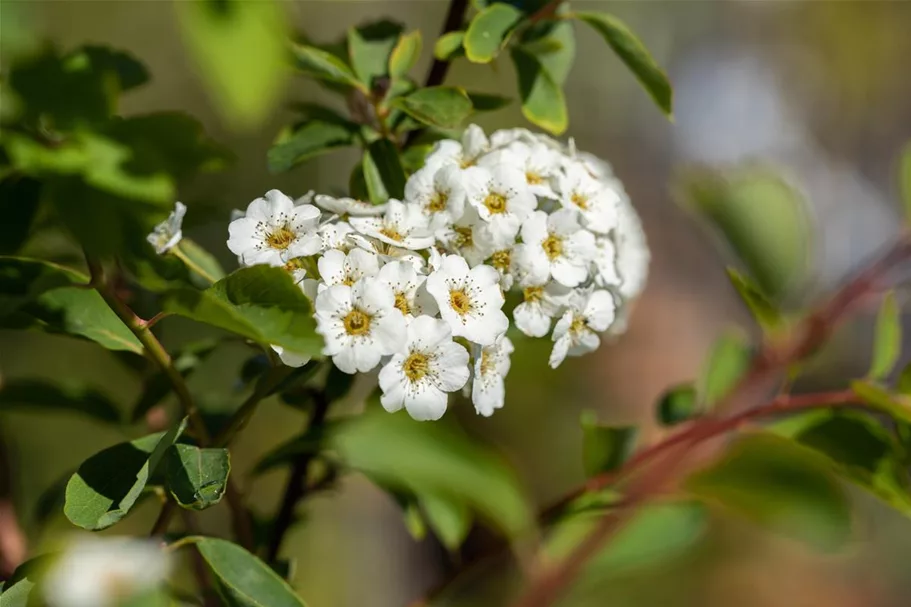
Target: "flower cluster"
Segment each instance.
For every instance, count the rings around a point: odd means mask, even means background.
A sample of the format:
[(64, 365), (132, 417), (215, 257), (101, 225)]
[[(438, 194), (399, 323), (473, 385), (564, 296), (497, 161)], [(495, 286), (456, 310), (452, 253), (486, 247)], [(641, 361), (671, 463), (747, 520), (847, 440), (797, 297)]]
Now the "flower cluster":
[[(324, 352), (345, 373), (378, 371), (383, 405), (389, 412), (404, 408), (417, 420), (439, 419), (445, 412), (449, 393), (464, 389), (481, 415), (489, 416), (504, 403), (504, 378), (510, 367), (509, 310), (516, 330), (532, 338), (550, 335), (554, 343), (549, 362), (554, 369), (568, 356), (578, 356), (598, 348), (601, 333), (623, 331), (629, 305), (645, 285), (649, 255), (641, 225), (620, 183), (605, 162), (526, 129), (498, 130), (488, 138), (479, 127), (471, 125), (460, 140), (441, 140), (430, 151), (423, 167), (408, 177), (402, 201), (392, 199), (380, 205), (310, 193), (295, 201), (275, 189), (255, 201), (230, 224), (228, 246), (243, 265), (266, 264), (286, 267), (314, 303), (318, 330), (326, 342)], [(275, 347), (280, 357), (288, 365), (302, 365), (308, 358)]]

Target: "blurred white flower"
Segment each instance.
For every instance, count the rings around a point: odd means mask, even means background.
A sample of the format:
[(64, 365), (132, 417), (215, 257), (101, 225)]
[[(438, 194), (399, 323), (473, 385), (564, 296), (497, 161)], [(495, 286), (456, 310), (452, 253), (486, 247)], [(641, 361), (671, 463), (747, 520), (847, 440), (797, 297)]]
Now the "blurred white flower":
[(615, 227), (617, 220), (619, 194), (613, 189), (605, 186), (605, 183), (595, 178), (582, 163), (573, 162), (566, 167), (565, 171), (558, 179), (558, 186), (560, 191), (561, 203), (564, 207), (579, 210), (584, 227), (596, 233), (605, 234)]
[(443, 319), (449, 324), (453, 335), (460, 336), (481, 345), (491, 345), (508, 327), (508, 320), (501, 309), (504, 303), (504, 298), (498, 286), (499, 276), (496, 270), (486, 265), (480, 265), (470, 268), (464, 259), (455, 255), (447, 255), (443, 257), (440, 269), (431, 273), (426, 282), (427, 289), (436, 301)]
[(504, 380), (510, 369), (510, 356), (514, 349), (513, 344), (505, 335), (501, 335), (494, 344), (484, 347), (476, 346), (474, 354), (475, 361), (473, 371), (471, 397), (476, 410), (480, 415), (487, 417), (491, 416), (495, 410), (503, 407), (505, 399), (505, 385)]
[(147, 235), (147, 240), (154, 248), (156, 252), (160, 255), (164, 254), (173, 247), (177, 245), (182, 238), (182, 222), (187, 209), (185, 205), (180, 202), (176, 202), (174, 211), (171, 212), (166, 220), (156, 225), (151, 233)]
[(362, 234), (379, 240), (387, 244), (406, 249), (415, 250), (425, 249), (434, 243), (434, 238), (429, 229), (427, 218), (419, 207), (405, 204), (400, 201), (392, 199), (388, 202), (385, 214), (380, 217), (350, 217), (349, 222), (353, 228)]
[(271, 347), (277, 354), (284, 365), (291, 367), (298, 367), (302, 366), (310, 361), (312, 357), (308, 355), (292, 352), (280, 346), (272, 345)]
[(553, 369), (560, 365), (566, 356), (578, 356), (596, 350), (600, 344), (598, 333), (606, 331), (614, 320), (616, 307), (612, 295), (607, 290), (598, 290), (588, 293), (581, 291), (575, 292), (569, 304), (569, 308), (557, 323), (552, 336), (554, 344), (548, 363)]
[(438, 168), (447, 165), (454, 165), (463, 170), (475, 166), (481, 156), (490, 150), (490, 143), (482, 129), (476, 125), (472, 124), (467, 127), (463, 134), (460, 143), (453, 140), (442, 140), (435, 143), (425, 160), (425, 166)]
[(320, 208), (326, 211), (342, 216), (360, 217), (363, 216), (378, 216), (384, 214), (386, 210), (386, 204), (374, 205), (368, 202), (346, 197), (338, 198), (325, 195), (316, 195), (313, 201)]
[(232, 221), (229, 227), (229, 238), (226, 245), (232, 252), (240, 257), (245, 265), (267, 264), (279, 267), (292, 258), (312, 255), (320, 251), (321, 241), (317, 231), (320, 214), (318, 209), (311, 205), (294, 206), (293, 200), (277, 190), (271, 190), (262, 198), (258, 198), (250, 203), (244, 217)]

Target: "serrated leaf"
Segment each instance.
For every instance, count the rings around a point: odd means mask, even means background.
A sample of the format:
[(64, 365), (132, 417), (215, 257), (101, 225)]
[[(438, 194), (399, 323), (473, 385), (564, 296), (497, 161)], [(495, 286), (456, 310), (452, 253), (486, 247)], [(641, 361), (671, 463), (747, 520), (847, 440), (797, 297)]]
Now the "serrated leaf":
[(444, 61), (450, 61), (460, 54), (464, 52), (462, 46), (465, 34), (465, 31), (454, 31), (442, 35), (436, 42), (434, 46), (434, 57), (439, 60)]
[(582, 413), (581, 424), (583, 435), (583, 462), (586, 475), (590, 477), (614, 470), (622, 465), (628, 458), (634, 449), (638, 435), (638, 429), (632, 426), (616, 427), (601, 425), (597, 422), (596, 415), (591, 410)]
[(900, 310), (894, 291), (890, 291), (884, 298), (878, 315), (874, 334), (872, 363), (867, 377), (874, 380), (882, 379), (891, 373), (901, 353), (902, 333)]
[(279, 3), (272, 0), (249, 2), (241, 0), (204, 1), (175, 4), (184, 40), (200, 69), (199, 73), (224, 116), (231, 124), (244, 128), (250, 128), (260, 123), (269, 113), (279, 99), (285, 79), (286, 67), (285, 42), (288, 22)]
[(355, 144), (357, 134), (356, 125), (343, 124), (314, 120), (310, 120), (299, 128), (282, 132), (267, 153), (268, 165), (269, 170), (274, 173), (285, 171), (310, 158)]
[(900, 193), (904, 205), (906, 222), (911, 221), (911, 144), (907, 144), (903, 150), (901, 156), (899, 170), (899, 177)]
[(166, 460), (167, 486), (171, 494), (181, 507), (196, 510), (202, 510), (215, 505), (221, 500), (226, 488), (231, 467), (229, 451), (223, 448), (200, 448), (192, 445), (176, 444), (167, 451)]
[(537, 58), (515, 47), (510, 53), (516, 70), (523, 114), (530, 122), (555, 135), (563, 134), (568, 125), (568, 117), (565, 99), (561, 87), (545, 69)]
[(404, 77), (413, 68), (420, 56), (422, 45), (422, 38), (419, 29), (401, 36), (393, 49), (389, 59), (389, 75), (394, 79), (398, 79)]
[(785, 322), (780, 310), (766, 297), (755, 283), (732, 267), (727, 267), (727, 274), (732, 284), (756, 321), (764, 331), (771, 332), (779, 330)]
[(43, 379), (10, 379), (0, 383), (0, 411), (29, 410), (36, 413), (49, 410), (71, 411), (80, 413), (104, 422), (117, 424), (121, 421), (119, 409), (111, 399), (101, 392), (87, 386), (53, 384)]
[(673, 116), (673, 91), (667, 76), (635, 34), (619, 19), (604, 13), (582, 12), (573, 16), (593, 27), (605, 40), (623, 62), (633, 73), (662, 111), (669, 116)]
[(307, 607), (304, 603), (294, 592), (287, 582), (257, 557), (251, 554), (238, 545), (226, 540), (204, 537), (194, 538), (196, 548), (217, 580), (217, 586), (220, 594), (228, 607)]
[(508, 40), (509, 35), (516, 24), (522, 19), (523, 15), (521, 11), (506, 3), (494, 3), (480, 11), (472, 20), (468, 27), (462, 42), (467, 58), (473, 63), (487, 63), (493, 60)]
[(369, 89), (373, 88), (375, 79), (388, 75), (391, 55), (403, 29), (401, 25), (389, 20), (384, 20), (349, 29), (347, 35), (348, 56), (354, 72), (362, 83)]
[(493, 111), (504, 108), (512, 103), (512, 99), (507, 97), (493, 94), (471, 92), (467, 92), (468, 97), (471, 102), (474, 112), (485, 111)]
[(748, 369), (752, 358), (750, 345), (745, 335), (741, 331), (731, 330), (726, 332), (715, 341), (704, 366), (697, 388), (699, 399), (703, 406), (710, 408), (729, 393)]
[(406, 177), (395, 144), (387, 139), (378, 139), (370, 144), (364, 152), (362, 162), (364, 178), (370, 201), (376, 204), (384, 203), (391, 198), (402, 199), (404, 195), (404, 188)]
[(691, 419), (698, 413), (698, 404), (696, 388), (693, 384), (683, 384), (668, 389), (660, 398), (657, 410), (659, 423), (666, 426), (672, 426)]
[(449, 499), (430, 494), (419, 495), (419, 503), (430, 527), (440, 541), (448, 550), (455, 552), (465, 539), (471, 527), (472, 519), (470, 509), (460, 500)]
[(186, 425), (185, 419), (166, 432), (154, 434), (128, 442), (118, 444), (103, 450), (83, 462), (67, 484), (64, 513), (73, 524), (88, 530), (104, 529), (118, 522), (127, 515), (137, 500), (168, 449), (182, 433)]
[(464, 91), (456, 87), (442, 86), (419, 88), (408, 95), (395, 100), (394, 105), (400, 108), (417, 120), (425, 124), (442, 128), (453, 128), (459, 125), (472, 111), (471, 101)]
[(292, 48), (298, 67), (312, 77), (357, 88), (366, 93), (370, 91), (359, 81), (350, 67), (337, 57), (321, 49), (309, 45), (297, 44)]
[(185, 289), (173, 292), (165, 298), (164, 307), (166, 311), (233, 332), (261, 343), (278, 345), (303, 354), (320, 355), (323, 341), (316, 333), (311, 304), (289, 274), (279, 267), (253, 266), (236, 271), (203, 291)]

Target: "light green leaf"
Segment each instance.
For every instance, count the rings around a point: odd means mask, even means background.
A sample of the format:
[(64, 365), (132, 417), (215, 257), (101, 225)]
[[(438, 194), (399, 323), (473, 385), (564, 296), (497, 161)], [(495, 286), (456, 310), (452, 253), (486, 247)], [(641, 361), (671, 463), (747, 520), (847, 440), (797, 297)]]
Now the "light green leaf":
[(493, 60), (506, 43), (513, 28), (523, 18), (523, 13), (515, 7), (505, 3), (494, 3), (484, 9), (472, 19), (466, 32), (462, 43), (465, 49), (466, 56), (472, 63), (487, 63)]
[(65, 500), (64, 513), (73, 524), (88, 530), (104, 529), (120, 521), (133, 507), (167, 450), (183, 432), (187, 423), (185, 419), (167, 432), (150, 435), (128, 442), (118, 444), (99, 452), (82, 463), (67, 485)]
[(464, 91), (456, 87), (437, 86), (435, 87), (421, 88), (408, 95), (395, 100), (394, 105), (402, 109), (411, 116), (422, 123), (443, 128), (453, 128), (459, 125), (472, 111), (471, 101)]
[(901, 371), (897, 382), (896, 389), (901, 395), (911, 395), (911, 363), (909, 363)]
[(771, 526), (789, 535), (825, 549), (836, 549), (849, 538), (851, 530), (851, 512), (844, 490), (832, 475), (826, 461), (813, 451), (790, 440), (770, 434), (754, 434), (742, 438), (714, 465), (693, 475), (686, 483), (686, 487), (695, 494), (709, 500), (716, 501), (758, 523)]
[(885, 388), (871, 381), (856, 380), (851, 382), (850, 387), (860, 400), (869, 406), (901, 422), (911, 423), (911, 397), (904, 394), (894, 394)]
[(41, 379), (8, 379), (0, 384), (0, 411), (10, 411), (14, 410), (29, 411), (37, 413), (49, 410), (74, 411), (107, 423), (120, 423), (120, 411), (111, 399), (101, 392), (89, 387), (74, 385), (56, 385)]
[(422, 45), (422, 38), (419, 29), (415, 31), (401, 35), (390, 56), (388, 69), (390, 76), (394, 79), (398, 79), (404, 77), (413, 68), (420, 56)]
[(19, 565), (11, 577), (0, 590), (0, 606), (5, 607), (34, 607), (41, 604), (37, 591), (32, 595), (33, 590), (41, 583), (47, 570), (52, 564), (56, 555), (44, 554), (33, 558)]
[(436, 42), (434, 46), (434, 57), (439, 60), (444, 61), (451, 61), (464, 51), (462, 46), (465, 32), (461, 31), (455, 31), (442, 35)]
[(586, 475), (590, 477), (613, 470), (621, 466), (628, 458), (635, 448), (639, 430), (635, 426), (614, 427), (599, 425), (595, 413), (591, 411), (584, 411), (581, 417), (581, 423), (583, 434), (583, 462)]
[(389, 75), (389, 66), (392, 53), (398, 41), (403, 29), (400, 24), (387, 20), (370, 23), (356, 28), (349, 28), (347, 36), (348, 56), (352, 67), (359, 80), (369, 89), (373, 89), (375, 79)]
[(216, 578), (218, 590), (228, 607), (306, 607), (305, 603), (296, 595), (288, 583), (258, 558), (232, 542), (215, 538), (199, 537), (194, 539), (195, 546)]
[(666, 74), (655, 61), (635, 34), (619, 19), (604, 13), (583, 12), (573, 15), (578, 19), (590, 25), (600, 34), (624, 63), (630, 69), (658, 106), (670, 118), (673, 114), (673, 91)]
[(323, 340), (316, 334), (310, 302), (284, 269), (259, 265), (241, 269), (229, 275), (204, 291), (185, 289), (168, 294), (164, 302), (164, 310), (233, 332), (264, 344), (276, 344), (302, 354), (320, 355)]
[(286, 74), (286, 46), (288, 22), (279, 3), (272, 0), (249, 2), (241, 0), (211, 0), (203, 2), (179, 2), (175, 4), (184, 40), (200, 69), (200, 73), (227, 121), (242, 128), (252, 128), (266, 118), (280, 97)]
[(749, 367), (752, 357), (750, 345), (745, 335), (740, 330), (728, 330), (716, 340), (705, 363), (697, 388), (699, 399), (703, 406), (710, 408), (727, 395), (738, 382)]
[(902, 332), (900, 309), (894, 291), (890, 291), (884, 298), (877, 318), (873, 346), (873, 355), (870, 370), (867, 377), (874, 380), (881, 379), (890, 374), (898, 360), (901, 352)]
[(419, 502), (430, 527), (440, 541), (448, 550), (455, 552), (462, 543), (470, 530), (472, 519), (470, 510), (461, 500), (444, 498), (430, 494), (419, 496)]
[(189, 271), (195, 285), (207, 287), (225, 277), (225, 272), (215, 257), (191, 239), (184, 237), (177, 245), (171, 249), (170, 253), (181, 260)]
[(532, 123), (555, 135), (563, 134), (568, 125), (568, 117), (565, 99), (561, 87), (547, 71), (536, 57), (514, 47), (510, 53), (516, 70), (523, 115)]
[(904, 205), (906, 218), (906, 222), (911, 221), (911, 144), (907, 144), (902, 151), (899, 170), (900, 192)]
[(482, 111), (494, 111), (505, 107), (513, 102), (510, 98), (494, 94), (466, 92), (472, 105), (473, 111), (477, 112)]
[(785, 322), (781, 312), (774, 303), (769, 300), (755, 283), (732, 267), (727, 267), (727, 274), (732, 284), (758, 324), (767, 332), (774, 332), (781, 329)]
[(357, 125), (315, 120), (310, 120), (297, 129), (283, 129), (267, 154), (269, 171), (275, 173), (285, 171), (310, 158), (338, 149), (350, 146), (355, 143), (357, 134)]
[[(535, 57), (556, 84), (562, 87), (566, 80), (572, 67), (575, 56), (575, 31), (572, 23), (566, 19), (558, 21), (542, 21), (534, 24), (522, 33), (520, 42), (522, 51)], [(568, 5), (564, 4), (557, 10), (558, 14), (564, 13)]]
[(195, 510), (202, 510), (217, 504), (224, 494), (231, 466), (229, 451), (223, 448), (201, 448), (191, 445), (175, 444), (168, 450), (166, 458), (167, 487), (180, 506)]
[(385, 203), (389, 198), (402, 199), (404, 195), (404, 188), (406, 177), (395, 144), (387, 139), (378, 139), (370, 144), (364, 152), (362, 162), (365, 181), (370, 201), (376, 204)]
[(315, 47), (296, 43), (292, 49), (299, 68), (312, 77), (353, 87), (359, 89), (365, 93), (369, 93), (368, 89), (358, 80), (351, 68), (335, 55)]
[(670, 388), (663, 395), (659, 401), (657, 412), (659, 422), (665, 426), (672, 426), (691, 419), (698, 413), (698, 404), (696, 390), (693, 384), (686, 383)]

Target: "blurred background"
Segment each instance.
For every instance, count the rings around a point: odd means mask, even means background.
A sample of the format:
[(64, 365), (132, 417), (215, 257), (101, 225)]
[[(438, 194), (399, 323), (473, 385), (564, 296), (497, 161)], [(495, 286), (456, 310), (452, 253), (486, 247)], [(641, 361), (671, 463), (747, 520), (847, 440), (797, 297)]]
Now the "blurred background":
[[(608, 2), (576, 0), (575, 8), (610, 12), (625, 20), (668, 70), (676, 92), (675, 123), (667, 122), (594, 32), (578, 27), (576, 62), (566, 84), (571, 135), (578, 147), (610, 161), (643, 218), (652, 252), (651, 276), (625, 336), (553, 372), (546, 365), (549, 341), (529, 342), (517, 349), (507, 384), (507, 406), (489, 419), (476, 417), (470, 406), (458, 406), (448, 415), (468, 432), (501, 451), (516, 467), (536, 503), (545, 505), (582, 482), (580, 411), (592, 408), (603, 421), (643, 424), (643, 440), (655, 440), (654, 401), (668, 386), (695, 377), (713, 340), (729, 325), (750, 326), (750, 319), (725, 276), (726, 256), (708, 232), (674, 202), (673, 180), (688, 165), (722, 167), (745, 162), (771, 165), (807, 196), (816, 237), (810, 242), (812, 277), (802, 297), (822, 293), (870, 256), (899, 229), (895, 158), (911, 135), (911, 81), (906, 77), (911, 49), (911, 2), (726, 2), (672, 1)], [(268, 174), (265, 155), (278, 130), (293, 119), (286, 106), (295, 101), (337, 102), (312, 82), (289, 74), (281, 104), (266, 123), (238, 133), (222, 122), (181, 39), (171, 2), (85, 1), (4, 2), (0, 18), (11, 18), (14, 3), (17, 34), (37, 40), (50, 39), (62, 49), (93, 42), (129, 50), (148, 66), (153, 81), (123, 99), (123, 114), (170, 109), (189, 112), (238, 157), (228, 171), (201, 179), (180, 193), (189, 210), (184, 232), (209, 248), (229, 270), (237, 264), (224, 246), (229, 213), (274, 187), (296, 197), (308, 191), (343, 192), (357, 153), (345, 151), (319, 157), (283, 175)], [(907, 605), (911, 599), (911, 524), (871, 499), (858, 495), (856, 537), (847, 550), (824, 554), (716, 512), (692, 549), (658, 567), (633, 568), (563, 601), (567, 605), (679, 605), (760, 607), (825, 605), (830, 607)], [(398, 505), (363, 479), (351, 477), (335, 491), (308, 501), (285, 549), (298, 562), (294, 584), (310, 605), (391, 607), (409, 604), (486, 546), (488, 538), (477, 529), (461, 555), (449, 555), (430, 538), (417, 542), (408, 535)], [(73, 529), (59, 513), (46, 521), (37, 515), (42, 493), (102, 446), (123, 440), (125, 435), (75, 416), (14, 412), (0, 416), (0, 430), (12, 458), (18, 511), (35, 552)], [(48, 377), (64, 382), (82, 377), (129, 406), (137, 399), (138, 383), (115, 357), (91, 344), (53, 336), (0, 332), (0, 377)], [(430, 62), (429, 45), (443, 24), (445, 1), (324, 1), (283, 2), (288, 21), (315, 42), (332, 42), (349, 26), (386, 16), (424, 33), (425, 51), (414, 75), (425, 74)], [(241, 479), (256, 457), (300, 430), (302, 414), (276, 402), (262, 408), (237, 446), (234, 472)], [(244, 395), (230, 382), (249, 353), (241, 345), (221, 348), (191, 379), (208, 410), (232, 411)], [(863, 319), (843, 331), (807, 380), (825, 387), (866, 368), (871, 323)], [(489, 559), (454, 585), (448, 604), (494, 605), (513, 572), (505, 559)], [(482, 67), (460, 60), (451, 68), (447, 84), (470, 84), (473, 90), (515, 96), (514, 76), (508, 60)], [(255, 510), (264, 514), (274, 510), (287, 473), (281, 470), (245, 482)], [(159, 326), (165, 344), (178, 345), (202, 334), (200, 328), (170, 318)], [(477, 119), (485, 129), (526, 125), (517, 104)], [(147, 503), (112, 532), (147, 532), (156, 510)], [(204, 513), (203, 526), (213, 532), (225, 527), (223, 508)], [(650, 542), (674, 541), (658, 534)]]

